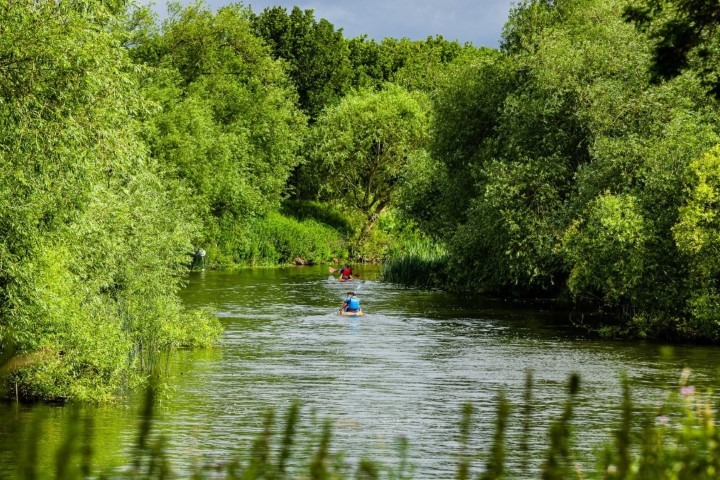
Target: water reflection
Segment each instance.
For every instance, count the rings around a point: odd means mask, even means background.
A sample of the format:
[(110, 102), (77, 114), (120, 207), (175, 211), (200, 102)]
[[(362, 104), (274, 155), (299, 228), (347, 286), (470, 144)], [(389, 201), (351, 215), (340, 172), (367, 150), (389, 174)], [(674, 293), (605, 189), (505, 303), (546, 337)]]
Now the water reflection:
[(360, 329), (361, 321), (359, 317), (347, 317), (347, 323), (349, 327), (350, 332), (353, 333), (359, 333)]

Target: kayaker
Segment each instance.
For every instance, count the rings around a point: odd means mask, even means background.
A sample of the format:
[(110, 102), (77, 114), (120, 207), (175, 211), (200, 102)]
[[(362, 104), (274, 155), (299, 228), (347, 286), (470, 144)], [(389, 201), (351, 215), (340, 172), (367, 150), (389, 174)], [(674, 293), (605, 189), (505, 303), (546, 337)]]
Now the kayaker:
[(340, 276), (337, 280), (344, 281), (352, 280), (353, 276), (353, 273), (351, 268), (347, 263), (345, 266), (340, 269)]
[(339, 313), (348, 312), (360, 312), (360, 299), (356, 297), (354, 291), (348, 291), (347, 294), (347, 298), (344, 300)]

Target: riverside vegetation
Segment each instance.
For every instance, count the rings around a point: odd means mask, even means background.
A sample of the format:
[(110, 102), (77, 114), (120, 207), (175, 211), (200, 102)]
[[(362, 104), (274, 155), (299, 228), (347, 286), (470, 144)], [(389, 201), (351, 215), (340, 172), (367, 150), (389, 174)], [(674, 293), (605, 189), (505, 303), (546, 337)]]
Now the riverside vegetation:
[[(688, 384), (689, 372), (683, 372), (678, 389), (669, 393), (662, 403), (653, 407), (633, 405), (631, 384), (623, 379), (621, 405), (617, 406), (617, 424), (610, 426), (609, 438), (596, 449), (596, 467), (582, 466), (573, 439), (573, 413), (576, 406), (575, 398), (581, 385), (579, 377), (573, 374), (569, 380), (563, 410), (551, 423), (547, 435), (547, 446), (542, 461), (534, 465), (528, 455), (530, 412), (532, 408), (532, 373), (527, 374), (525, 397), (520, 409), (519, 450), (507, 451), (510, 412), (514, 408), (500, 391), (497, 401), (493, 439), (488, 451), (480, 451), (473, 446), (471, 433), (474, 417), (472, 404), (466, 403), (462, 409), (456, 450), (448, 453), (448, 460), (456, 464), (455, 479), (497, 480), (507, 478), (536, 478), (545, 480), (594, 479), (714, 480), (720, 468), (720, 439), (710, 398)], [(265, 414), (261, 431), (246, 451), (237, 451), (227, 463), (198, 464), (189, 471), (172, 469), (166, 440), (152, 431), (156, 399), (155, 389), (151, 386), (147, 391), (137, 430), (137, 441), (127, 452), (127, 465), (117, 471), (105, 471), (93, 462), (96, 455), (92, 448), (92, 422), (84, 421), (80, 407), (74, 407), (63, 441), (55, 454), (57, 459), (55, 468), (42, 473), (60, 479), (93, 478), (164, 479), (174, 478), (279, 479), (293, 478), (318, 480), (337, 479), (413, 479), (413, 467), (405, 457), (411, 446), (401, 437), (396, 461), (391, 465), (363, 458), (353, 464), (345, 460), (343, 453), (332, 448), (332, 426), (327, 420), (317, 438), (297, 438), (301, 404), (293, 402), (285, 414), (284, 423), (279, 426), (272, 409)], [(39, 478), (36, 454), (41, 437), (42, 419), (36, 416), (26, 441), (17, 446), (17, 479), (24, 480)], [(3, 422), (12, 426), (12, 416)]]
[[(720, 128), (717, 5), (664, 0), (524, 0), (511, 10), (499, 49), (477, 47), (434, 37), (425, 40), (348, 38), (311, 11), (273, 7), (258, 13), (238, 3), (212, 12), (205, 4), (170, 4), (168, 18), (161, 23), (148, 8), (135, 8), (127, 1), (42, 2), (0, 1), (0, 353), (6, 359), (1, 394), (12, 399), (55, 401), (109, 401), (147, 380), (170, 349), (213, 346), (221, 336), (221, 325), (210, 312), (186, 309), (177, 298), (195, 250), (206, 249), (210, 267), (387, 260), (386, 279), (475, 293), (551, 299), (601, 311), (613, 322), (593, 327), (605, 335), (720, 342), (720, 215)], [(698, 441), (711, 438), (711, 420), (699, 429), (667, 429), (657, 438), (708, 430)], [(650, 453), (667, 462), (680, 460), (682, 446), (674, 453)], [(625, 451), (614, 472), (633, 472)], [(711, 448), (709, 441), (683, 453), (694, 457)]]

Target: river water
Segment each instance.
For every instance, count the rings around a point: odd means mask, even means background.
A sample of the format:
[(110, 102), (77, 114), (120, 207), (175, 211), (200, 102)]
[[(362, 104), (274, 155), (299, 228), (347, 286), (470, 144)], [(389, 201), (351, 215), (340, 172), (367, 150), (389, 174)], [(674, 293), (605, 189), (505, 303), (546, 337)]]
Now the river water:
[[(625, 373), (632, 381), (634, 402), (652, 408), (663, 400), (668, 389), (676, 389), (681, 369), (692, 369), (691, 382), (699, 391), (712, 387), (718, 381), (717, 347), (676, 346), (671, 349), (659, 344), (592, 339), (570, 325), (568, 313), (516, 305), (494, 300), (463, 299), (442, 292), (408, 289), (379, 281), (377, 268), (356, 268), (364, 282), (354, 281), (352, 288), (329, 277), (326, 267), (259, 269), (234, 272), (195, 272), (182, 294), (187, 305), (212, 308), (226, 328), (220, 349), (176, 352), (170, 359), (169, 391), (158, 407), (157, 430), (166, 437), (170, 460), (181, 476), (198, 464), (224, 464), (250, 446), (269, 407), (275, 408), (279, 424), (293, 399), (301, 400), (299, 443), (312, 446), (325, 419), (333, 421), (333, 449), (343, 451), (346, 463), (352, 467), (364, 456), (396, 467), (400, 440), (408, 441), (407, 460), (414, 478), (453, 478), (457, 465), (459, 426), (463, 404), (471, 401), (474, 411), (469, 448), (480, 455), (473, 467), (479, 471), (492, 440), (499, 391), (503, 390), (513, 407), (508, 422), (508, 464), (512, 478), (536, 477), (545, 452), (548, 427), (563, 409), (569, 375), (577, 372), (582, 380), (574, 420), (578, 465), (589, 473), (594, 467), (593, 449), (610, 437), (618, 421), (621, 390), (620, 376)], [(138, 408), (134, 402), (93, 409), (98, 468), (123, 468), (123, 455), (135, 441)], [(20, 420), (43, 409), (45, 444), (56, 445), (64, 433), (68, 414), (64, 407), (21, 407), (8, 405)], [(529, 469), (521, 472), (517, 454), (521, 440), (521, 409), (528, 372), (533, 376)], [(0, 436), (0, 478), (12, 478), (16, 459), (10, 447), (23, 439), (24, 428), (17, 425)], [(342, 317), (336, 313), (348, 288), (356, 289), (366, 317)], [(52, 465), (52, 453), (40, 452), (38, 461)]]

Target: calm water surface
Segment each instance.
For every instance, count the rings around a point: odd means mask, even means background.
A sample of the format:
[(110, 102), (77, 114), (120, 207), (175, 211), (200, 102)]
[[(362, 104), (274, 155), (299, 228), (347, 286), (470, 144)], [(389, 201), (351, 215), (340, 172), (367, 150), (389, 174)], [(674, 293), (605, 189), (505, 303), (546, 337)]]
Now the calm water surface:
[[(173, 465), (182, 473), (199, 462), (225, 463), (237, 452), (248, 448), (254, 435), (261, 429), (262, 415), (272, 405), (281, 419), (292, 399), (301, 399), (301, 443), (315, 440), (324, 419), (333, 420), (333, 448), (343, 451), (351, 466), (363, 455), (396, 466), (399, 438), (409, 441), (408, 458), (414, 469), (414, 478), (452, 478), (455, 470), (459, 419), (463, 403), (471, 402), (475, 408), (471, 446), (486, 452), (492, 437), (498, 393), (501, 389), (516, 407), (511, 416), (508, 435), (509, 457), (518, 447), (520, 439), (520, 409), (528, 370), (534, 376), (531, 471), (536, 472), (542, 458), (548, 424), (560, 413), (570, 372), (581, 375), (581, 388), (575, 420), (581, 464), (589, 471), (595, 466), (591, 455), (596, 444), (608, 438), (617, 422), (620, 399), (620, 375), (625, 372), (634, 382), (633, 399), (650, 407), (661, 401), (667, 388), (675, 388), (682, 367), (692, 368), (692, 383), (702, 389), (712, 387), (718, 380), (716, 347), (674, 347), (670, 358), (661, 345), (591, 340), (569, 325), (567, 313), (546, 311), (488, 300), (465, 300), (440, 292), (411, 290), (378, 281), (375, 268), (357, 268), (365, 283), (354, 282), (366, 317), (341, 317), (336, 312), (349, 286), (328, 279), (327, 267), (235, 271), (194, 273), (182, 295), (188, 305), (211, 307), (226, 327), (222, 348), (198, 352), (180, 352), (170, 359), (171, 391), (160, 407), (158, 429), (167, 436)], [(122, 454), (134, 441), (137, 407), (131, 404), (95, 409), (96, 443), (106, 465), (122, 465)], [(1, 436), (0, 478), (11, 477), (14, 459), (9, 447), (25, 434), (18, 425)], [(50, 444), (62, 435), (68, 412), (63, 407), (42, 407), (45, 411), (45, 433)], [(33, 408), (4, 407), (17, 409), (17, 418), (24, 419)], [(511, 459), (514, 479), (523, 477)]]

